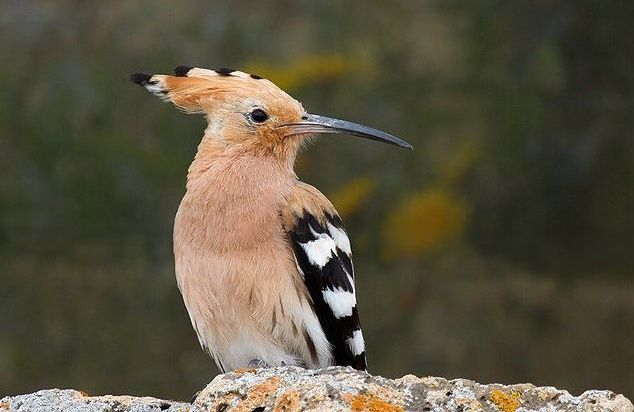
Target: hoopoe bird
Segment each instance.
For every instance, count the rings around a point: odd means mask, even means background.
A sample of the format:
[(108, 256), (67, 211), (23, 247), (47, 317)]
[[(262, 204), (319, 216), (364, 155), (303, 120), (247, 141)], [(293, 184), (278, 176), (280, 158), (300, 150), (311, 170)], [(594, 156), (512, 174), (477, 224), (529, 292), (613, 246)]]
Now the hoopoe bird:
[(256, 75), (225, 68), (216, 70), (178, 66), (172, 75), (132, 74), (129, 79), (185, 112), (205, 114), (208, 124), (187, 175), (186, 191), (175, 218), (173, 242), (177, 283), (200, 343), (223, 372), (239, 368), (296, 365), (314, 369), (339, 364), (366, 371), (365, 346), (357, 310), (350, 242), (341, 220), (331, 202), (315, 188), (298, 180), (293, 168), (298, 150), (309, 136), (319, 133), (343, 133), (385, 142), (411, 149), (410, 144), (385, 132), (350, 122), (307, 113), (300, 103), (271, 82)]

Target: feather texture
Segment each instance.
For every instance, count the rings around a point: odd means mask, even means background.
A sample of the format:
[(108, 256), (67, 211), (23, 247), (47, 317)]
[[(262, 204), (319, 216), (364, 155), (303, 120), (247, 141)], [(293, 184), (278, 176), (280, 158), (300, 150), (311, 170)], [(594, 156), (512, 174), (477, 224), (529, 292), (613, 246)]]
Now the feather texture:
[(332, 356), (336, 365), (351, 366), (360, 370), (366, 370), (365, 347), (357, 309), (354, 281), (354, 269), (352, 264), (350, 243), (341, 220), (332, 206), (317, 190), (306, 184), (298, 184), (290, 209), (292, 215), (286, 219), (286, 231), (299, 269), (311, 298), (314, 310), (325, 334), (332, 347)]
[(305, 124), (309, 117), (301, 104), (271, 82), (256, 75), (226, 68), (213, 70), (179, 65), (172, 75), (134, 73), (130, 79), (165, 101), (188, 113), (205, 114), (208, 124), (187, 175), (186, 192), (179, 207), (174, 226), (174, 251), (176, 278), (193, 326), (202, 345), (223, 371), (247, 366), (254, 360), (271, 366), (296, 365), (317, 368), (333, 365), (348, 365), (361, 370), (366, 370), (365, 346), (358, 315), (350, 243), (339, 216), (330, 202), (314, 187), (298, 181), (293, 168), (299, 146), (310, 137), (310, 130), (295, 132), (288, 126)]

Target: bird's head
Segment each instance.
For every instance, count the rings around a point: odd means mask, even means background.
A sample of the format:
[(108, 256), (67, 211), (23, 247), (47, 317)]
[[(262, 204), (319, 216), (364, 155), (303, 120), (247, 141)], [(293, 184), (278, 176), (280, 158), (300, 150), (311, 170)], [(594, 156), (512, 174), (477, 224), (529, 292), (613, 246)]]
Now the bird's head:
[(217, 147), (225, 147), (245, 153), (271, 153), (290, 163), (294, 160), (299, 145), (305, 137), (319, 133), (343, 133), (380, 141), (411, 149), (410, 144), (390, 134), (365, 126), (345, 121), (307, 113), (299, 102), (271, 82), (258, 76), (230, 69), (220, 69), (214, 70), (179, 66), (174, 69), (174, 75), (150, 75), (138, 73), (129, 76), (132, 81), (142, 86), (165, 101), (169, 101), (182, 110), (188, 113), (205, 114), (209, 124), (205, 136)]

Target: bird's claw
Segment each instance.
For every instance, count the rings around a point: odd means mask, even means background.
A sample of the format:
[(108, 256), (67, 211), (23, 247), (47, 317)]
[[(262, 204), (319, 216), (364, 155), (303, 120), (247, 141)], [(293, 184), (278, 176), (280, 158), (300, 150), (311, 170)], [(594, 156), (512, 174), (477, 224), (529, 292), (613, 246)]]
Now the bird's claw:
[(271, 368), (269, 367), (271, 366), (262, 360), (258, 359), (254, 359), (250, 361), (248, 365), (251, 368), (260, 369), (267, 368)]

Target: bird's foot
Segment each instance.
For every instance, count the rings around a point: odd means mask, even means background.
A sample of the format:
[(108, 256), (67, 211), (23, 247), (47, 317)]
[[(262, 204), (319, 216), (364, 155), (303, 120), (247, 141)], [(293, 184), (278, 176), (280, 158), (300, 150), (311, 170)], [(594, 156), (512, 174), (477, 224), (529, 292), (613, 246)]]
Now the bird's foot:
[(265, 361), (258, 359), (254, 359), (250, 361), (248, 365), (250, 368), (261, 369), (266, 368), (270, 368), (270, 365), (265, 362)]

